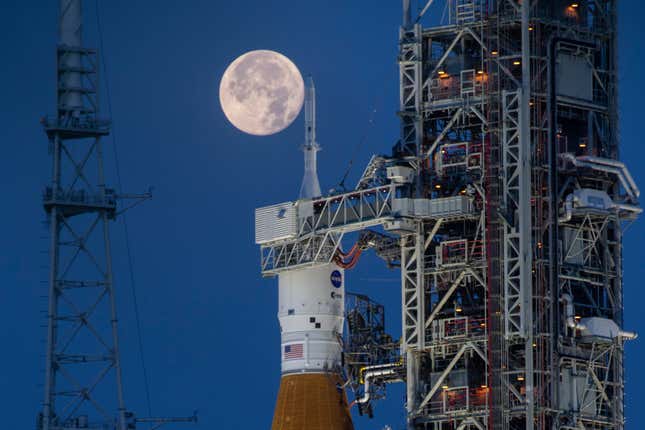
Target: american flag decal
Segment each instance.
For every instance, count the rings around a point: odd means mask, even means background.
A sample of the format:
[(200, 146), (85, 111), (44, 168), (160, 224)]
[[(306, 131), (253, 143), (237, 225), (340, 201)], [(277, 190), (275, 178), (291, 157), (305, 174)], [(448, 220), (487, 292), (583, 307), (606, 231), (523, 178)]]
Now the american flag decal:
[(295, 344), (285, 345), (284, 348), (284, 358), (285, 360), (294, 359), (299, 359), (303, 358), (303, 345), (304, 344), (300, 343), (299, 344)]

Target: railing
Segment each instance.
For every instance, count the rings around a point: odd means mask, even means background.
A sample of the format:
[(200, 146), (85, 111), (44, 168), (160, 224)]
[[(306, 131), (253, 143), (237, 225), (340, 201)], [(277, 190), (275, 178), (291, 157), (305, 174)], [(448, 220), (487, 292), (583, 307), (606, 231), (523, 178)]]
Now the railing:
[(72, 117), (63, 120), (53, 116), (48, 116), (41, 118), (41, 124), (44, 126), (46, 130), (62, 130), (80, 132), (84, 131), (102, 134), (107, 134), (109, 131), (111, 123), (109, 120), (99, 119), (89, 115), (76, 118)]
[(440, 177), (453, 174), (463, 174), (468, 170), (477, 169), (481, 169), (482, 153), (482, 143), (460, 142), (458, 143), (449, 143), (441, 146), (434, 156), (435, 173)]
[(444, 267), (459, 266), (478, 261), (483, 261), (484, 257), (484, 247), (481, 240), (471, 241), (464, 239), (459, 239), (441, 242), (436, 249), (436, 254), (433, 260), (431, 255), (429, 263), (436, 267)]
[(396, 186), (392, 185), (385, 186), (352, 192), (313, 201), (313, 214), (302, 222), (301, 235), (313, 232), (322, 233), (328, 230), (341, 228), (347, 231), (355, 230), (379, 223), (381, 218), (391, 215)]
[(441, 390), (436, 393), (431, 401), (427, 403), (423, 410), (426, 415), (456, 415), (481, 411), (485, 411), (488, 407), (488, 402), (489, 388), (484, 386), (477, 388), (472, 388), (464, 386), (458, 387), (450, 387), (446, 386)]
[(440, 76), (431, 80), (429, 90), (428, 97), (429, 103), (435, 103), (443, 100), (460, 99), (470, 96), (478, 97), (484, 95), (484, 90), (489, 79), (489, 75), (482, 70), (472, 70), (461, 71), (460, 76), (449, 75), (447, 72), (443, 72)]
[(483, 6), (485, 3), (480, 0), (452, 0), (450, 3), (451, 12), (450, 14), (452, 23), (459, 25), (465, 25), (472, 24), (482, 19)]
[(486, 332), (486, 318), (475, 318), (467, 316), (450, 318), (433, 321), (432, 336), (434, 342), (445, 340), (449, 340), (463, 338), (467, 338), (471, 336), (483, 336)]
[(84, 190), (77, 190), (65, 191), (61, 189), (53, 190), (52, 187), (46, 187), (43, 193), (43, 201), (45, 205), (52, 205), (54, 204), (67, 205), (101, 207), (116, 208), (116, 195), (114, 189), (105, 189), (105, 192), (96, 194), (90, 193)]

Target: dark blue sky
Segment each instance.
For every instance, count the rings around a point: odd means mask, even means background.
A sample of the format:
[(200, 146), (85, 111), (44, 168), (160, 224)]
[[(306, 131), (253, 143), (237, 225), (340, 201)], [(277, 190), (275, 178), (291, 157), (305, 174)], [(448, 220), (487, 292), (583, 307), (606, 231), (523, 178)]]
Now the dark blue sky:
[[(269, 429), (279, 380), (279, 341), (276, 282), (259, 277), (259, 252), (253, 241), (253, 208), (296, 198), (301, 177), (302, 117), (279, 135), (260, 138), (242, 134), (227, 122), (218, 104), (217, 91), (221, 74), (233, 59), (251, 49), (274, 49), (291, 58), (303, 73), (312, 73), (317, 86), (321, 186), (326, 190), (338, 183), (362, 135), (368, 134), (350, 177), (352, 185), (372, 153), (386, 153), (398, 137), (398, 76), (396, 56), (400, 6), (397, 0), (306, 2), (284, 1), (111, 1), (102, 5), (105, 49), (124, 188), (135, 193), (154, 185), (155, 197), (128, 214), (154, 414), (183, 415), (200, 410), (199, 429)], [(4, 292), (0, 314), (0, 408), (5, 428), (33, 428), (42, 398), (45, 294), (46, 232), (41, 226), (44, 216), (39, 196), (51, 169), (46, 140), (37, 119), (54, 111), (54, 56), (58, 2), (4, 1), (0, 3), (1, 96), (0, 141), (6, 150), (0, 160), (0, 193), (4, 198), (0, 226), (0, 287)], [(641, 101), (645, 92), (642, 19), (645, 7), (640, 1), (622, 1), (620, 8), (620, 63), (622, 154), (638, 183), (645, 189), (645, 154)], [(129, 408), (145, 416), (145, 404), (121, 224), (112, 228), (121, 334), (126, 402)], [(625, 236), (625, 282), (626, 328), (645, 334), (641, 308), (645, 301), (644, 220), (629, 227)], [(348, 289), (370, 294), (387, 305), (390, 331), (398, 338), (400, 329), (398, 272), (389, 272), (370, 254), (347, 277)], [(637, 408), (645, 402), (645, 339), (627, 344), (627, 416), (629, 429), (645, 428), (645, 415)], [(377, 407), (375, 420), (357, 419), (356, 429), (380, 429), (386, 422), (398, 428), (403, 421), (403, 393), (399, 386)], [(86, 26), (88, 46), (97, 46), (92, 1)], [(116, 183), (113, 160), (108, 160), (109, 177)], [(373, 108), (375, 125), (367, 126)]]

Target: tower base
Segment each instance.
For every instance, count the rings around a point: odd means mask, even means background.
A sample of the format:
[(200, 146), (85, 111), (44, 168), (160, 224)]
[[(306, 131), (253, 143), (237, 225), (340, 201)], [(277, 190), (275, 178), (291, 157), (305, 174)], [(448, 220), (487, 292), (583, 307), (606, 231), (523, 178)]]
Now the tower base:
[(314, 374), (298, 374), (282, 376), (271, 430), (354, 430), (345, 394), (340, 387), (342, 380), (338, 374), (318, 373)]

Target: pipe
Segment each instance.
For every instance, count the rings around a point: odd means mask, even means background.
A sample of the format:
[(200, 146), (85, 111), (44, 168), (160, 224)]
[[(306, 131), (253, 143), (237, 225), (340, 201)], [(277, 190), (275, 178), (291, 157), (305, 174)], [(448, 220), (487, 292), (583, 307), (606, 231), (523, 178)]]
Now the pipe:
[[(583, 323), (575, 321), (573, 303), (572, 296), (566, 293), (561, 295), (561, 299), (565, 304), (566, 325), (573, 329), (584, 330), (588, 327)], [(634, 332), (618, 329), (617, 336), (625, 340), (635, 340), (638, 336), (638, 334)], [(616, 325), (613, 321), (609, 320), (611, 324)]]
[(621, 170), (626, 180), (629, 184), (633, 190), (635, 195), (638, 197), (640, 196), (640, 191), (629, 171), (624, 163), (617, 160), (608, 159), (594, 156), (580, 156), (578, 158), (584, 161), (588, 161), (592, 163), (602, 164), (615, 167)]
[(634, 332), (628, 331), (622, 331), (622, 329), (619, 333), (619, 336), (626, 340), (634, 340), (638, 338), (638, 334)]
[[(633, 178), (626, 172), (626, 168), (623, 163), (613, 160), (604, 159), (597, 157), (589, 157), (585, 156), (581, 157), (576, 157), (570, 153), (565, 153), (560, 155), (564, 159), (569, 161), (577, 167), (585, 167), (616, 175), (623, 186), (632, 199), (636, 200), (640, 194), (640, 191), (633, 182)], [(599, 162), (595, 160), (603, 160), (603, 162)]]
[(565, 209), (565, 214), (557, 219), (559, 223), (564, 223), (569, 221), (572, 219), (573, 205), (573, 194), (569, 194), (566, 198), (564, 207)]
[(643, 208), (638, 207), (638, 206), (626, 204), (614, 204), (614, 206), (612, 206), (618, 210), (622, 210), (635, 213), (636, 214), (640, 214), (643, 212)]
[(561, 274), (560, 277), (561, 279), (577, 281), (590, 284), (591, 285), (599, 287), (604, 287), (605, 285), (604, 283), (596, 281), (593, 281), (589, 279), (581, 277), (582, 276), (569, 275)]
[[(569, 194), (565, 200), (564, 208), (565, 212), (562, 216), (558, 218), (558, 222), (561, 223), (569, 222), (572, 219), (575, 199), (575, 197), (573, 194)], [(635, 205), (626, 204), (620, 203), (615, 203), (612, 201), (611, 209), (615, 209), (617, 211), (624, 211), (631, 212), (638, 215), (642, 213), (643, 209)]]
[(390, 376), (396, 374), (396, 371), (393, 369), (384, 369), (371, 371), (366, 372), (363, 378), (364, 380), (364, 395), (360, 398), (354, 401), (361, 404), (367, 403), (370, 399), (370, 393), (369, 389), (370, 385), (370, 379), (377, 377), (386, 376)]
[(365, 371), (369, 371), (381, 369), (387, 369), (395, 367), (398, 367), (402, 365), (402, 360), (394, 364), (390, 363), (378, 365), (365, 366), (360, 369), (360, 373), (361, 373)]
[(574, 329), (579, 329), (581, 330), (585, 328), (585, 326), (575, 321), (574, 313), (573, 300), (570, 294), (565, 293), (561, 295), (561, 299), (565, 304), (565, 309), (566, 323), (567, 327)]

